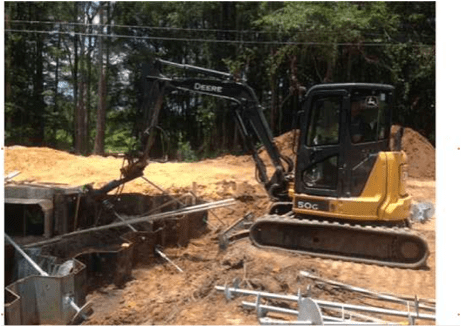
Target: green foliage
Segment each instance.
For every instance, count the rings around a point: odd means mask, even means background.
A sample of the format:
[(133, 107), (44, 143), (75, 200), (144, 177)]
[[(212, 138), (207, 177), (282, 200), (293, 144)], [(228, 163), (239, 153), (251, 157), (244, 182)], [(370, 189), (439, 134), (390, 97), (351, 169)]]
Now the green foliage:
[(119, 152), (123, 153), (135, 149), (138, 144), (138, 140), (133, 136), (132, 131), (132, 114), (126, 110), (117, 110), (108, 112), (107, 121), (107, 126), (105, 136), (105, 146), (107, 151), (112, 152)]
[(134, 148), (137, 142), (135, 138), (132, 136), (130, 131), (121, 129), (122, 130), (117, 130), (113, 133), (106, 135), (106, 148), (108, 152), (112, 152), (123, 153), (127, 152)]
[(177, 157), (179, 161), (192, 162), (199, 160), (195, 152), (192, 148), (189, 140), (185, 140), (182, 133), (180, 131), (179, 135), (178, 148), (177, 153)]
[[(91, 2), (5, 2), (5, 30), (40, 30), (44, 33), (5, 32), (5, 142), (9, 144), (37, 144), (70, 149), (76, 145), (76, 109), (80, 99), (81, 82), (88, 85), (85, 103), (88, 110), (89, 144), (93, 143), (95, 135), (99, 71), (98, 53), (100, 39), (89, 35), (97, 31), (97, 26), (67, 24), (85, 22), (103, 6), (111, 16), (107, 33), (121, 36), (103, 38), (105, 52), (110, 56), (107, 67), (107, 113), (105, 139), (106, 148), (113, 151), (125, 151), (140, 145), (139, 131), (144, 124), (141, 108), (146, 90), (144, 86), (142, 64), (151, 63), (157, 58), (230, 72), (244, 78), (267, 108), (264, 112), (272, 123), (275, 136), (288, 130), (296, 110), (295, 101), (285, 101), (295, 82), (306, 87), (325, 82), (364, 82), (389, 83), (396, 87), (393, 121), (414, 128), (435, 142), (435, 3), (425, 2), (180, 2), (156, 2)], [(164, 103), (159, 120), (160, 125), (168, 134), (168, 139), (156, 139), (155, 155), (182, 156), (186, 161), (241, 150), (236, 144), (235, 123), (230, 114), (232, 107), (225, 101), (193, 95), (169, 96)], [(27, 25), (18, 21), (55, 21), (57, 24), (37, 23)], [(185, 73), (176, 69), (167, 71), (181, 76)]]
[(55, 145), (57, 149), (63, 150), (67, 150), (71, 148), (72, 148), (72, 136), (69, 132), (65, 130), (60, 129), (56, 131), (56, 136), (55, 134), (56, 140), (56, 144)]

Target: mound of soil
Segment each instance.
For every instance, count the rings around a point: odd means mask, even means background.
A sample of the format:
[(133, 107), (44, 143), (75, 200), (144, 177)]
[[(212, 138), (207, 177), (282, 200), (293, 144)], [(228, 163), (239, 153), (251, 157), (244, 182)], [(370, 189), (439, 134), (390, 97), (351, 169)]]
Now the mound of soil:
[[(407, 155), (407, 159), (409, 166), (409, 174), (411, 177), (420, 178), (435, 179), (435, 149), (427, 139), (417, 132), (410, 128), (405, 128), (402, 140), (402, 149)], [(391, 130), (391, 137), (399, 130), (400, 126), (393, 126)]]
[[(411, 177), (435, 180), (435, 149), (427, 139), (417, 132), (410, 128), (405, 128), (402, 140), (402, 149), (407, 155), (407, 161), (409, 165), (409, 174)], [(295, 133), (294, 131), (290, 131), (275, 138), (275, 143), (282, 155), (287, 156), (294, 160), (295, 156), (293, 149), (293, 144)], [(266, 165), (270, 165), (270, 159), (265, 150), (260, 150), (260, 155)], [(391, 130), (391, 149), (394, 149), (393, 137), (400, 127), (395, 125)]]
[[(274, 142), (279, 151), (280, 154), (291, 159), (294, 164), (296, 161), (296, 148), (292, 145), (298, 140), (294, 138), (300, 136), (296, 134), (295, 130), (291, 131), (287, 132), (274, 138)], [(265, 148), (263, 147), (257, 152), (265, 164), (267, 168), (269, 177), (273, 174), (274, 170), (272, 165), (271, 160)], [(282, 164), (286, 164), (282, 160)]]

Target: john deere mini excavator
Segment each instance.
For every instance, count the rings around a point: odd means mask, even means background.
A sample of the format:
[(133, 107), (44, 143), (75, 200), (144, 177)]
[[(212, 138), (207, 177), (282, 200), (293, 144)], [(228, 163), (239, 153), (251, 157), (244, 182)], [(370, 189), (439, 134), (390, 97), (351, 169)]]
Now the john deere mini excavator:
[[(160, 103), (167, 91), (180, 90), (216, 97), (231, 101), (235, 104), (233, 112), (240, 128), (246, 149), (251, 153), (256, 165), (257, 177), (274, 203), (267, 215), (257, 219), (250, 228), (249, 235), (255, 245), (262, 248), (274, 248), (322, 257), (406, 268), (417, 268), (424, 265), (429, 253), (426, 241), (409, 228), (412, 200), (406, 189), (407, 167), (406, 156), (403, 151), (390, 151), (391, 113), (394, 87), (388, 85), (363, 83), (321, 84), (309, 89), (300, 103), (301, 111), (298, 122), (296, 165), (287, 157), (281, 155), (274, 142), (273, 136), (254, 91), (246, 83), (235, 81), (231, 74), (198, 67), (157, 60), (159, 75), (148, 77), (156, 83), (161, 95)], [(205, 77), (167, 77), (160, 72), (165, 64)], [(255, 145), (257, 141), (263, 144), (276, 170), (270, 178)], [(145, 167), (145, 154), (141, 162), (133, 161), (130, 165)], [(134, 169), (137, 176), (141, 175), (140, 169)], [(123, 177), (127, 180), (132, 179), (129, 173)]]

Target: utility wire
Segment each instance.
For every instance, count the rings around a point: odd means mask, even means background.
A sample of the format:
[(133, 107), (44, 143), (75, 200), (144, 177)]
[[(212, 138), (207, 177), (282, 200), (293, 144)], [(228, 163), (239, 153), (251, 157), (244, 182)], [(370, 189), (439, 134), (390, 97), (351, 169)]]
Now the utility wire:
[[(92, 33), (72, 32), (50, 31), (26, 30), (6, 29), (3, 31), (14, 33), (33, 33), (54, 35), (58, 35), (56, 34), (75, 36), (75, 35), (84, 36), (104, 37), (133, 39), (152, 40), (171, 41), (217, 43), (240, 44), (250, 44), (273, 45), (324, 45), (322, 46), (331, 45), (338, 45), (342, 46), (347, 45), (355, 45), (359, 44), (362, 46), (394, 46), (406, 43), (389, 43), (367, 42), (361, 43), (355, 42), (308, 42), (286, 41), (258, 41), (236, 40), (209, 39), (197, 38), (185, 38), (145, 36), (118, 35), (112, 34), (109, 35), (105, 34)], [(419, 44), (415, 43), (414, 46), (422, 47), (429, 46), (435, 46), (435, 44)]]
[[(121, 28), (140, 29), (155, 30), (178, 31), (205, 32), (221, 32), (232, 33), (251, 34), (249, 33), (258, 34), (278, 34), (281, 32), (271, 31), (245, 30), (219, 29), (195, 28), (162, 27), (158, 26), (128, 25), (110, 24), (93, 24), (72, 22), (48, 21), (33, 21), (13, 20), (9, 23), (41, 24), (63, 25), (70, 26), (82, 26), (99, 28), (104, 27), (116, 27)], [(373, 36), (385, 36), (381, 33), (364, 33), (364, 35)], [(318, 34), (318, 32), (314, 31), (299, 31), (298, 33)], [(322, 35), (337, 34), (337, 32), (322, 32)]]
[[(113, 27), (135, 29), (153, 30), (176, 31), (203, 32), (213, 32), (245, 34), (247, 35), (252, 34), (258, 35), (269, 34), (280, 34), (280, 32), (274, 31), (243, 30), (223, 29), (192, 28), (166, 27), (155, 26), (133, 25), (107, 24), (94, 24), (71, 22), (63, 21), (65, 22), (57, 21), (35, 21), (13, 20), (9, 23), (41, 24), (48, 24), (64, 26), (66, 27), (71, 26), (81, 26), (99, 28)], [(326, 32), (324, 31), (320, 33), (312, 30), (308, 31), (302, 31), (292, 32), (292, 34), (323, 35), (338, 35), (337, 31)], [(362, 32), (362, 35), (373, 37), (378, 37), (391, 38), (386, 32), (380, 33)], [(419, 37), (429, 39), (429, 38), (433, 39), (435, 37), (428, 35), (419, 35)], [(394, 35), (394, 37), (399, 37), (399, 35)]]

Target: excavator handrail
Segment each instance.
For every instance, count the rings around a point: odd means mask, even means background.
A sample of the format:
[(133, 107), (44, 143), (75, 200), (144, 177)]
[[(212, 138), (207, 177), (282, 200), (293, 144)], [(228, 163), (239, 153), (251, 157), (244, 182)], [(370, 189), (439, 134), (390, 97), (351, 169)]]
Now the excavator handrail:
[(168, 61), (159, 58), (155, 60), (160, 64), (173, 66), (179, 68), (181, 68), (185, 70), (189, 70), (202, 73), (209, 75), (215, 75), (222, 78), (222, 77), (226, 77), (230, 79), (234, 79), (232, 74), (219, 71), (211, 69), (201, 67), (185, 64), (181, 64), (174, 62)]

